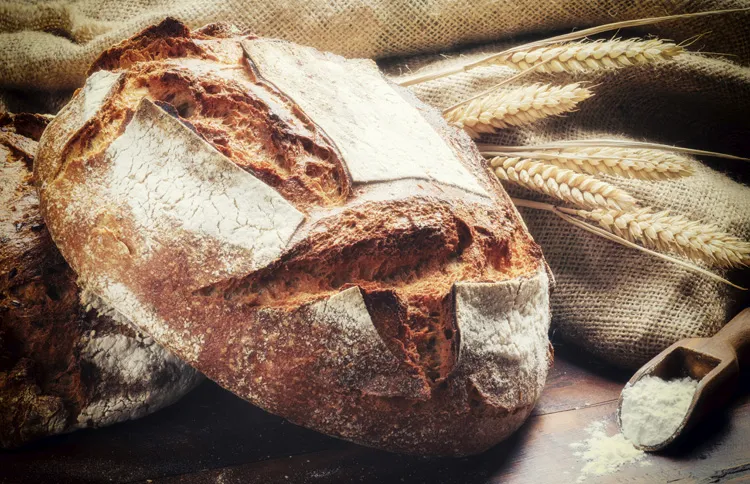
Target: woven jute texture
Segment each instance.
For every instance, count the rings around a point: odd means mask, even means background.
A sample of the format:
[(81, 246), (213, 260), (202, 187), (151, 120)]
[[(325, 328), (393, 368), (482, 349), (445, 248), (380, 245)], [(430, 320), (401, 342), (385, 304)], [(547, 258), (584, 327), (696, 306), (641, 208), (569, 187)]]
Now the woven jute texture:
[[(613, 21), (695, 11), (750, 6), (747, 0), (678, 2), (673, 0), (628, 1), (610, 0), (508, 0), (467, 2), (463, 0), (426, 0), (406, 2), (391, 0), (290, 0), (277, 2), (246, 0), (88, 0), (47, 2), (34, 0), (24, 3), (0, 3), (0, 109), (56, 111), (82, 82), (89, 64), (102, 50), (169, 15), (184, 21), (192, 28), (221, 20), (261, 35), (283, 38), (349, 56), (380, 58), (383, 69), (395, 80), (477, 58), (523, 41)], [(660, 142), (750, 156), (750, 14), (734, 14), (675, 21), (616, 33), (620, 37), (655, 35), (680, 42), (705, 33), (689, 49), (732, 55), (683, 55), (672, 63), (577, 76), (575, 80), (591, 81), (596, 95), (568, 116), (545, 120), (525, 128), (507, 129), (483, 141), (514, 145), (570, 139), (617, 137)], [(637, 366), (679, 338), (714, 334), (736, 311), (744, 295), (728, 286), (669, 263), (589, 234), (546, 212), (523, 210), (528, 227), (542, 247), (558, 282), (552, 298), (555, 335), (621, 366)], [(660, 182), (639, 182), (609, 176), (607, 180), (632, 192), (642, 203), (716, 224), (731, 233), (750, 240), (750, 189), (731, 179), (750, 169), (750, 163), (690, 159), (696, 173), (689, 178)], [(447, 107), (508, 77), (515, 72), (502, 67), (486, 67), (411, 87), (423, 100), (437, 107)], [(533, 75), (519, 81), (563, 84), (575, 79), (569, 75)], [(507, 186), (514, 196), (543, 200), (524, 190)], [(718, 272), (741, 284), (747, 273)], [(456, 46), (489, 41), (501, 42), (448, 51)]]
[[(718, 8), (731, 8), (743, 2), (738, 0), (722, 0), (685, 2), (672, 0), (557, 0), (553, 2), (544, 0), (236, 0), (27, 0), (17, 1), (0, 2), (0, 88), (57, 90), (77, 88), (82, 84), (87, 67), (101, 51), (170, 15), (195, 28), (214, 22), (228, 22), (259, 35), (283, 38), (347, 56), (376, 58), (444, 50), (459, 44), (487, 41), (519, 34), (538, 34), (628, 19)], [(731, 15), (723, 21), (682, 22), (681, 27), (688, 36), (703, 33), (708, 26), (712, 33), (706, 44), (710, 51), (721, 45), (732, 53), (747, 58), (749, 45), (736, 41), (730, 30), (742, 28), (741, 19)], [(666, 25), (659, 28), (668, 31), (671, 27)]]

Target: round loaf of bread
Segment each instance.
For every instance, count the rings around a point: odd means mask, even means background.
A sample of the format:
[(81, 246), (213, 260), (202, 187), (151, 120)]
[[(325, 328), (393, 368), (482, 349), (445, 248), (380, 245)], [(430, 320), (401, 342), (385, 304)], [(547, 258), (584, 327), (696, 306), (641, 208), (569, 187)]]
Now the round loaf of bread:
[(193, 387), (200, 377), (197, 372), (140, 332), (81, 306), (74, 274), (57, 251), (41, 218), (36, 191), (31, 182), (31, 169), (38, 138), (47, 120), (42, 116), (0, 114), (0, 446), (5, 448), (18, 446), (40, 437), (67, 432), (80, 428), (102, 426), (148, 414), (175, 401)]
[(350, 60), (291, 43), (240, 34), (229, 27), (214, 24), (191, 34), (181, 23), (169, 19), (106, 51), (94, 64), (85, 85), (43, 133), (36, 170), (43, 213), (61, 253), (80, 276), (91, 304), (129, 320), (222, 386), (261, 407), (301, 425), (370, 446), (416, 454), (464, 455), (488, 449), (518, 428), (531, 411), (543, 387), (551, 359), (549, 341), (548, 275), (542, 255), (498, 181), (491, 175), (468, 136), (444, 123), (440, 114), (382, 77), (373, 61)]

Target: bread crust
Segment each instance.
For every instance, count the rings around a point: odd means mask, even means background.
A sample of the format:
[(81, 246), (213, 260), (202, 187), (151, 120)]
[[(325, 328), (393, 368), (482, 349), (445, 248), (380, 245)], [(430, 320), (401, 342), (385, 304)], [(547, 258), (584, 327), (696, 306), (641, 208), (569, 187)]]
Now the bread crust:
[(39, 211), (37, 194), (31, 180), (31, 169), (39, 136), (48, 121), (45, 117), (27, 114), (11, 115), (3, 112), (0, 116), (0, 447), (16, 447), (41, 437), (67, 432), (80, 428), (102, 426), (150, 413), (177, 400), (200, 380), (197, 372), (133, 328), (86, 309), (80, 304), (76, 276), (55, 248)]
[(552, 355), (547, 338), (549, 281), (542, 255), (498, 181), (489, 174), (471, 140), (406, 91), (385, 81), (370, 61), (352, 61), (289, 43), (236, 34), (230, 27), (210, 26), (192, 34), (168, 20), (103, 53), (86, 84), (45, 132), (36, 169), (45, 219), (65, 258), (80, 275), (91, 304), (128, 319), (218, 383), (255, 404), (299, 424), (349, 440), (394, 451), (422, 454), (463, 455), (482, 451), (508, 436), (525, 420), (541, 392)]

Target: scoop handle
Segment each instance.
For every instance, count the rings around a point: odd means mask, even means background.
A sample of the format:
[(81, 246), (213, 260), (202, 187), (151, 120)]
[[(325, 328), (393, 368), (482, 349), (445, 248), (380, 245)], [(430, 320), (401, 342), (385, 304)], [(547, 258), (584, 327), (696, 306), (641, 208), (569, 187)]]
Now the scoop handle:
[(750, 308), (746, 308), (737, 315), (718, 332), (711, 338), (712, 342), (719, 343), (724, 343), (730, 345), (736, 352), (740, 365), (750, 362)]

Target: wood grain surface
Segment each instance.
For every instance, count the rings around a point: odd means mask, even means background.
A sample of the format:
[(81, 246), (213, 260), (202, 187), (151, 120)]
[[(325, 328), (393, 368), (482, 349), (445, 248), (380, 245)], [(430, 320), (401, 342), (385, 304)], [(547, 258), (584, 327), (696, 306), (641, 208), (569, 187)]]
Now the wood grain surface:
[[(126, 483), (130, 482), (179, 483), (339, 483), (353, 482), (498, 483), (556, 483), (576, 482), (582, 466), (569, 444), (586, 439), (585, 427), (594, 421), (605, 420), (610, 434), (616, 431), (614, 416), (619, 392), (631, 373), (617, 371), (577, 353), (573, 348), (557, 345), (557, 358), (544, 393), (532, 417), (514, 436), (482, 455), (457, 459), (431, 458), (396, 455), (351, 444), (298, 427), (250, 405), (208, 381), (173, 406), (138, 421), (51, 438), (20, 450), (0, 452), (0, 483)], [(690, 433), (676, 449), (646, 458), (649, 465), (627, 465), (614, 474), (586, 479), (586, 483), (612, 482), (635, 483), (750, 482), (750, 379), (744, 375), (741, 389), (724, 412), (711, 416)]]

